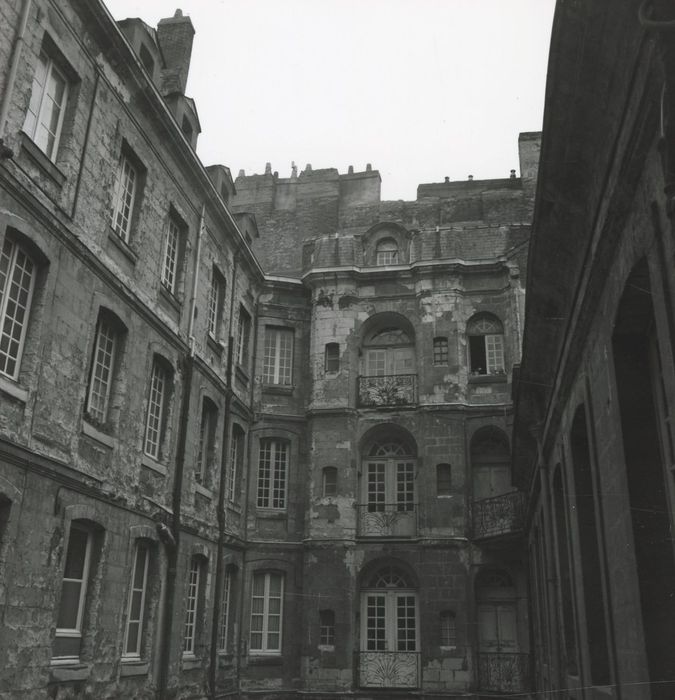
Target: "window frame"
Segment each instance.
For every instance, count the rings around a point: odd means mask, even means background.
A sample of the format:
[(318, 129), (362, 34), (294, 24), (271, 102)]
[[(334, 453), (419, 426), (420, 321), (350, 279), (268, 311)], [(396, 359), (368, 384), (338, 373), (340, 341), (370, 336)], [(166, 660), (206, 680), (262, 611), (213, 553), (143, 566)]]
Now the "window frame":
[(237, 355), (236, 357), (237, 365), (244, 370), (248, 370), (248, 365), (251, 325), (251, 316), (242, 304), (240, 305), (239, 312), (237, 330)]
[[(256, 505), (258, 509), (282, 511), (287, 510), (288, 483), (290, 460), (290, 442), (286, 439), (274, 437), (266, 437), (259, 440), (258, 470), (256, 488)], [(265, 469), (263, 463), (266, 454), (270, 454), (267, 459), (268, 465)], [(275, 497), (275, 491), (279, 491), (279, 495)], [(269, 445), (269, 453), (265, 450)]]
[(232, 600), (232, 594), (234, 573), (230, 568), (226, 568), (224, 573), (223, 582), (221, 593), (220, 618), (218, 630), (218, 644), (217, 651), (222, 654), (228, 653), (229, 647), (230, 619), (230, 607)]
[(168, 216), (164, 239), (162, 263), (160, 281), (163, 289), (173, 296), (177, 296), (179, 278), (181, 270), (180, 264), (182, 255), (183, 243), (187, 226), (171, 207)]
[[(127, 613), (126, 617), (122, 656), (122, 661), (138, 660), (142, 658), (144, 635), (147, 621), (146, 616), (146, 610), (150, 569), (150, 561), (152, 554), (152, 544), (147, 540), (139, 539), (135, 542), (133, 562), (128, 596)], [(143, 567), (142, 585), (140, 589), (136, 587), (136, 577), (138, 562), (138, 555), (142, 548), (145, 552)], [(136, 651), (130, 652), (128, 648), (129, 640), (129, 633), (131, 624), (138, 624), (138, 629), (136, 641)], [(132, 614), (134, 603), (134, 594), (140, 591), (141, 596), (138, 619), (132, 619)]]
[(452, 495), (452, 465), (447, 462), (443, 463), (436, 464), (436, 497), (447, 497)]
[(208, 336), (213, 340), (217, 342), (219, 340), (226, 289), (226, 282), (225, 278), (214, 264), (212, 269), (211, 286), (210, 284), (207, 311), (207, 328)]
[[(329, 497), (337, 497), (338, 475), (338, 471), (336, 467), (332, 466), (327, 466), (322, 468), (322, 497), (326, 498)], [(329, 492), (329, 485), (331, 488), (332, 492)]]
[[(54, 644), (59, 639), (79, 639), (78, 654), (52, 654), (52, 663), (58, 664), (71, 663), (80, 659), (82, 641), (84, 634), (83, 627), (88, 595), (91, 581), (93, 552), (95, 533), (92, 527), (83, 522), (72, 521), (69, 528), (68, 545), (65, 551), (64, 562), (64, 567), (61, 578), (61, 588), (56, 617), (56, 626), (54, 638)], [(58, 623), (62, 613), (64, 602), (64, 587), (65, 583), (79, 583), (79, 588), (75, 627), (59, 627)], [(85, 549), (82, 564), (82, 573), (81, 578), (67, 577), (68, 556), (73, 545), (73, 535), (75, 531), (86, 534)]]
[[(168, 403), (172, 380), (172, 372), (167, 362), (155, 355), (153, 359), (147, 402), (145, 431), (143, 441), (143, 453), (155, 461), (159, 461), (162, 457), (162, 449), (165, 435), (168, 412)], [(155, 451), (150, 451), (148, 447), (150, 430), (156, 431)], [(158, 372), (163, 374), (161, 392), (157, 392), (155, 385), (155, 379)], [(156, 423), (156, 427), (151, 427), (151, 418)], [(155, 393), (159, 393), (159, 398), (152, 399)], [(154, 406), (155, 415), (152, 414)]]
[(289, 327), (265, 326), (265, 334), (263, 354), (263, 384), (279, 386), (293, 386), (293, 371), (295, 330)]
[[(479, 314), (468, 320), (466, 329), (468, 361), (468, 368), (470, 376), (502, 376), (506, 374), (505, 340), (503, 323), (499, 318), (491, 314)], [(483, 356), (485, 360), (485, 367), (477, 366)], [(482, 357), (475, 357), (479, 351)]]
[(375, 265), (381, 267), (401, 264), (400, 263), (400, 247), (398, 241), (389, 235), (378, 240), (375, 246)]
[(336, 342), (332, 342), (325, 345), (324, 356), (324, 372), (327, 374), (337, 374), (340, 370), (340, 344)]
[(243, 428), (237, 423), (233, 423), (231, 428), (230, 445), (230, 468), (227, 480), (227, 489), (228, 499), (230, 503), (235, 504), (238, 502), (238, 494), (236, 490), (236, 479), (241, 468), (243, 468), (245, 449), (245, 442), (246, 434)]
[[(66, 72), (48, 49), (43, 45), (40, 50), (34, 72), (31, 87), (31, 95), (24, 119), (22, 130), (50, 161), (55, 162), (60, 144), (67, 105), (71, 88), (71, 82)], [(55, 72), (64, 85), (55, 129), (52, 133), (45, 120), (46, 112), (50, 105), (56, 105), (55, 101), (48, 95), (49, 83)], [(48, 145), (50, 136), (47, 137), (47, 143), (43, 144), (36, 137), (41, 128), (54, 138), (50, 149)], [(36, 106), (38, 111), (31, 110), (36, 84), (40, 89), (39, 102)], [(38, 69), (44, 66), (44, 82), (41, 86), (38, 80)], [(33, 126), (27, 127), (30, 114), (34, 120)], [(53, 116), (53, 110), (49, 115), (50, 120)]]
[(447, 336), (438, 336), (433, 338), (433, 365), (447, 365), (449, 361), (449, 345)]
[[(274, 571), (258, 572), (253, 573), (251, 589), (251, 606), (249, 622), (249, 653), (254, 656), (281, 656), (283, 647), (283, 617), (284, 607), (285, 577), (284, 573)], [(270, 612), (270, 601), (272, 597), (270, 593), (271, 583), (271, 577), (279, 577), (279, 596), (274, 598), (279, 600), (278, 625), (278, 631), (270, 630), (270, 617), (277, 614)], [(258, 577), (263, 577), (263, 596), (255, 595), (256, 587), (255, 582)], [(262, 626), (260, 630), (253, 630), (253, 624), (254, 616), (262, 617)], [(253, 600), (257, 598), (263, 600), (262, 613), (254, 612), (255, 606)], [(261, 640), (261, 645), (254, 648), (252, 638), (254, 634), (260, 634)], [(278, 634), (278, 646), (271, 647), (269, 637), (273, 634)]]
[(202, 556), (195, 554), (190, 559), (190, 565), (187, 572), (187, 579), (185, 605), (185, 616), (183, 628), (183, 641), (182, 658), (196, 658), (196, 650), (200, 629), (200, 612), (203, 606), (202, 594), (206, 570), (206, 562)]
[(442, 610), (439, 616), (439, 641), (441, 649), (453, 649), (457, 647), (457, 634), (456, 615), (453, 611), (447, 610)]
[(195, 464), (194, 476), (195, 482), (203, 487), (207, 487), (209, 474), (209, 468), (212, 462), (213, 458), (215, 443), (215, 436), (218, 419), (218, 409), (214, 402), (204, 396), (202, 403), (202, 410), (200, 418), (198, 449)]
[[(85, 418), (96, 425), (106, 425), (110, 417), (110, 401), (113, 391), (113, 387), (116, 377), (116, 370), (121, 353), (122, 333), (118, 323), (111, 314), (100, 311), (97, 320), (90, 367), (85, 406)], [(96, 376), (97, 367), (102, 365), (99, 361), (99, 354), (103, 327), (110, 331), (110, 350), (103, 350), (109, 357), (108, 365), (104, 367), (107, 377), (105, 381)], [(93, 407), (95, 380), (106, 385), (101, 395), (103, 396), (103, 408)]]
[[(22, 358), (25, 348), (28, 326), (30, 322), (31, 308), (35, 293), (36, 282), (39, 268), (34, 256), (30, 252), (18, 239), (7, 232), (4, 238), (0, 255), (0, 339), (5, 337), (5, 329), (10, 318), (8, 314), (8, 304), (13, 303), (15, 312), (11, 319), (12, 334), (9, 335), (8, 352), (14, 343), (16, 347), (15, 355), (11, 355), (3, 350), (0, 360), (4, 368), (0, 369), (0, 375), (15, 381), (19, 378)], [(9, 293), (17, 280), (18, 271), (21, 284), (20, 291), (26, 291), (26, 297), (18, 337), (14, 333), (17, 323), (17, 314), (20, 297), (10, 297)], [(30, 264), (30, 278), (26, 289), (23, 281)], [(25, 258), (21, 268), (18, 268), (20, 256)], [(13, 363), (13, 372), (8, 372), (6, 368)], [(6, 266), (3, 274), (3, 263), (6, 259)]]
[(335, 612), (331, 609), (319, 610), (319, 648), (334, 648), (336, 635)]

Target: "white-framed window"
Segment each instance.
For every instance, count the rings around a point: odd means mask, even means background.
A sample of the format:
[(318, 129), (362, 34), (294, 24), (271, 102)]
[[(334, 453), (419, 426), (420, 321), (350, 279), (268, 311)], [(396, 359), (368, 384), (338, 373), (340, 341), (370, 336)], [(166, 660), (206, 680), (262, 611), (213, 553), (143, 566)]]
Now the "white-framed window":
[(148, 586), (148, 575), (151, 549), (149, 542), (139, 540), (136, 544), (134, 551), (134, 560), (130, 586), (125, 633), (123, 657), (137, 659), (141, 657), (143, 637), (145, 623), (146, 601)]
[(293, 329), (267, 326), (265, 330), (265, 339), (263, 365), (263, 382), (267, 384), (286, 385), (292, 385), (292, 372), (294, 337)]
[(33, 79), (30, 101), (23, 126), (23, 130), (40, 149), (53, 161), (57, 153), (62, 130), (65, 110), (68, 94), (68, 80), (63, 72), (43, 48), (40, 54)]
[(139, 181), (139, 171), (127, 153), (123, 152), (119, 160), (114, 187), (113, 202), (111, 213), (111, 224), (114, 231), (124, 242), (129, 243), (133, 212)]
[(167, 402), (171, 379), (171, 374), (164, 362), (156, 356), (153, 361), (149, 392), (144, 443), (144, 453), (158, 461), (160, 455), (166, 416)]
[(107, 421), (113, 380), (113, 374), (119, 348), (120, 336), (111, 319), (104, 315), (100, 315), (97, 326), (87, 398), (86, 413), (88, 417), (101, 425)]
[(199, 607), (204, 565), (200, 557), (196, 555), (191, 558), (188, 573), (186, 603), (186, 610), (183, 639), (183, 656), (193, 656), (196, 654), (199, 617)]
[(242, 305), (240, 306), (238, 323), (237, 342), (237, 364), (246, 370), (248, 367), (249, 345), (249, 340), (251, 325), (251, 317)]
[(230, 605), (232, 589), (232, 583), (233, 575), (232, 571), (228, 569), (225, 573), (221, 597), (220, 618), (218, 641), (218, 651), (225, 652), (228, 650), (229, 635), (230, 617)]
[(320, 622), (319, 644), (322, 646), (335, 646), (335, 614), (333, 610), (319, 610)]
[(276, 655), (281, 654), (283, 614), (283, 601), (284, 579), (283, 574), (271, 572), (253, 574), (253, 579), (251, 605), (251, 615), (249, 649), (252, 654), (272, 654)]
[(210, 400), (205, 398), (202, 405), (202, 411), (200, 425), (198, 451), (195, 469), (195, 479), (198, 484), (206, 485), (208, 478), (208, 467), (213, 454), (217, 416), (217, 410), (214, 404)]
[(376, 265), (379, 266), (394, 265), (399, 263), (399, 251), (397, 242), (392, 238), (386, 238), (379, 241), (376, 246)]
[(90, 574), (94, 536), (93, 530), (83, 524), (73, 521), (70, 530), (57, 619), (54, 646), (54, 659), (79, 659), (83, 630), (83, 622)]
[(289, 443), (283, 440), (272, 438), (265, 438), (260, 440), (260, 447), (258, 471), (257, 496), (257, 504), (258, 508), (282, 509), (286, 508), (287, 475), (289, 462)]
[(490, 315), (482, 315), (472, 318), (467, 325), (467, 331), (469, 350), (470, 371), (472, 375), (485, 375), (504, 374), (505, 370), (504, 359), (504, 345), (503, 326), (498, 319)]
[(323, 467), (322, 474), (322, 495), (325, 497), (337, 496), (337, 479), (338, 471), (336, 467), (331, 466)]
[(456, 628), (456, 618), (454, 612), (450, 611), (443, 611), (440, 615), (440, 646), (445, 647), (455, 647), (457, 643)]
[(211, 288), (210, 286), (208, 305), (208, 333), (214, 340), (218, 339), (223, 303), (225, 295), (225, 281), (215, 267), (212, 271)]
[(178, 264), (181, 244), (182, 226), (175, 215), (170, 215), (168, 221), (165, 238), (164, 253), (164, 258), (162, 267), (161, 282), (165, 289), (172, 294), (176, 294), (178, 270)]
[(245, 433), (239, 425), (233, 424), (232, 429), (230, 452), (230, 468), (228, 473), (227, 488), (228, 499), (232, 503), (238, 502), (238, 476), (242, 473), (245, 445)]
[(26, 250), (8, 234), (5, 238), (0, 256), (0, 374), (15, 380), (18, 376), (25, 340), (36, 275), (36, 265)]

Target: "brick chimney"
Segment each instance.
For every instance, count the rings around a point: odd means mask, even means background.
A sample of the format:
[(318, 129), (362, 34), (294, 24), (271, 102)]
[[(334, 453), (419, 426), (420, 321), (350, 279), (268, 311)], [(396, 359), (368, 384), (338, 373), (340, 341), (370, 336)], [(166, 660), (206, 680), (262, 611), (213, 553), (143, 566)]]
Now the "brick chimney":
[(195, 31), (189, 16), (183, 16), (182, 11), (178, 8), (173, 17), (161, 19), (158, 24), (157, 31), (157, 39), (165, 61), (165, 65), (162, 75), (162, 91), (165, 95), (177, 93), (184, 94), (188, 76), (193, 40)]

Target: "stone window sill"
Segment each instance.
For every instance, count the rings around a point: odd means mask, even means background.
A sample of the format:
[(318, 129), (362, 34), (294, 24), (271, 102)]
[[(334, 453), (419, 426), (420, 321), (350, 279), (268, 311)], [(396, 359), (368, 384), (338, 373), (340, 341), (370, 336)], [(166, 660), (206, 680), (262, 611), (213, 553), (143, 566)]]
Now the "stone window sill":
[(121, 677), (140, 676), (147, 675), (149, 671), (149, 662), (145, 661), (140, 661), (137, 659), (126, 659), (122, 658), (120, 672)]
[(83, 664), (78, 661), (74, 662), (70, 660), (59, 661), (59, 659), (52, 659), (50, 670), (50, 680), (53, 682), (69, 682), (87, 680), (90, 674), (90, 666), (87, 664)]
[(207, 344), (210, 349), (219, 356), (221, 356), (225, 347), (225, 346), (221, 341), (217, 340), (209, 333), (207, 333)]
[(21, 146), (22, 150), (37, 167), (59, 187), (62, 187), (65, 182), (66, 176), (61, 171), (49, 158), (31, 139), (26, 133), (21, 133)]
[(143, 453), (141, 460), (141, 464), (145, 467), (154, 471), (164, 476), (168, 475), (167, 474), (167, 469), (166, 467), (149, 456)]
[(5, 394), (25, 404), (28, 398), (28, 390), (22, 387), (15, 381), (0, 375), (0, 392)]
[(109, 240), (124, 254), (133, 265), (136, 264), (138, 257), (131, 247), (110, 227), (108, 235)]
[(167, 289), (164, 284), (160, 283), (160, 294), (161, 298), (167, 302), (175, 311), (180, 312), (181, 308), (181, 303), (174, 293)]
[(251, 652), (249, 656), (249, 665), (256, 666), (279, 666), (283, 665), (283, 659), (280, 654), (270, 655), (266, 655), (256, 654), (255, 652)]
[(294, 385), (285, 385), (267, 384), (263, 384), (263, 392), (266, 393), (284, 395), (292, 395), (294, 391)]
[(182, 658), (182, 670), (186, 671), (198, 669), (202, 669), (202, 663), (201, 659), (197, 657), (192, 654), (184, 654)]
[(209, 499), (213, 499), (213, 492), (209, 489), (201, 485), (202, 484), (195, 483), (195, 492)]
[(256, 513), (258, 518), (272, 520), (281, 520), (286, 519), (287, 515), (286, 510), (280, 510), (262, 509), (258, 508)]
[(115, 438), (99, 430), (89, 423), (85, 418), (82, 422), (82, 434), (95, 440), (101, 444), (111, 449), (115, 447)]
[(507, 383), (507, 379), (508, 379), (506, 374), (496, 374), (492, 375), (470, 375), (468, 379), (470, 384), (478, 384), (501, 383)]

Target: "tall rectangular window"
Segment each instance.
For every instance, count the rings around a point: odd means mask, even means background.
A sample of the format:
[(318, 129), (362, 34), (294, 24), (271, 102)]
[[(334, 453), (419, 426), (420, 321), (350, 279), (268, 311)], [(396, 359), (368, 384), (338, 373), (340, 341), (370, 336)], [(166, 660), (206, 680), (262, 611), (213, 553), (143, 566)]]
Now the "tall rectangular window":
[(221, 616), (219, 629), (218, 646), (218, 650), (222, 652), (227, 651), (228, 643), (230, 616), (230, 603), (232, 584), (232, 572), (228, 570), (225, 574), (222, 591), (220, 612)]
[(452, 486), (451, 465), (447, 463), (443, 463), (436, 466), (437, 486), (437, 496), (447, 496), (452, 494)]
[(43, 50), (40, 54), (33, 79), (30, 101), (23, 126), (23, 130), (31, 139), (51, 160), (55, 160), (61, 134), (68, 92), (68, 83), (65, 75), (58, 67), (47, 53)]
[(238, 499), (238, 476), (242, 470), (244, 454), (244, 446), (245, 432), (237, 425), (233, 425), (232, 429), (230, 459), (230, 468), (228, 474), (227, 491), (230, 502), (236, 503)]
[(140, 658), (141, 654), (144, 627), (150, 553), (150, 546), (148, 542), (138, 541), (135, 548), (134, 560), (128, 604), (123, 656), (131, 658)]
[(112, 388), (114, 367), (119, 341), (119, 337), (110, 320), (104, 316), (100, 316), (97, 326), (89, 384), (86, 410), (88, 417), (99, 423), (105, 423), (108, 417), (109, 403)]
[(448, 364), (448, 341), (447, 337), (436, 337), (433, 341), (433, 364)]
[(83, 629), (83, 622), (91, 564), (94, 533), (84, 525), (75, 522), (71, 525), (61, 590), (54, 646), (54, 656), (58, 658), (79, 658)]
[(170, 377), (168, 370), (156, 356), (153, 363), (146, 420), (146, 428), (144, 446), (144, 453), (154, 459), (159, 459), (164, 426), (167, 399)]
[(340, 355), (340, 348), (339, 343), (329, 343), (325, 345), (325, 373), (335, 373), (339, 371)]
[(198, 484), (206, 485), (208, 478), (208, 468), (212, 456), (214, 444), (215, 430), (217, 419), (217, 411), (214, 405), (208, 399), (204, 399), (202, 407), (202, 412), (200, 424), (198, 451), (195, 469), (195, 479)]
[(220, 321), (222, 314), (222, 310), (225, 293), (225, 284), (223, 278), (214, 266), (212, 273), (211, 286), (209, 291), (208, 312), (208, 333), (213, 339), (217, 339), (220, 328)]
[(456, 621), (455, 614), (450, 611), (443, 611), (440, 616), (440, 645), (443, 647), (455, 647), (457, 642), (456, 635)]
[(198, 556), (192, 556), (190, 563), (190, 567), (188, 573), (186, 605), (186, 613), (184, 627), (184, 632), (183, 655), (195, 655), (199, 607), (200, 580), (202, 575), (202, 566)]
[(166, 290), (172, 294), (176, 293), (179, 254), (181, 237), (181, 225), (175, 216), (171, 215), (169, 219), (166, 233), (164, 251), (164, 259), (162, 268), (161, 281)]
[(114, 231), (121, 239), (128, 243), (130, 235), (132, 218), (139, 177), (139, 172), (127, 154), (122, 153), (117, 169), (113, 197), (113, 205), (111, 213), (111, 224)]
[(288, 385), (292, 384), (292, 370), (294, 335), (293, 330), (286, 328), (277, 328), (268, 326), (265, 330), (265, 338), (263, 372), (263, 382), (267, 384)]
[(323, 646), (334, 646), (335, 642), (335, 614), (333, 610), (321, 610), (319, 614), (320, 616), (320, 628), (319, 643)]
[(248, 367), (249, 345), (249, 340), (251, 325), (251, 317), (242, 305), (240, 307), (238, 325), (237, 348), (237, 364), (246, 370)]
[(249, 647), (252, 654), (281, 654), (281, 636), (282, 624), (284, 579), (282, 574), (266, 572), (268, 573), (258, 573), (253, 576), (251, 607), (251, 617)]
[(15, 380), (19, 373), (20, 361), (24, 345), (36, 274), (35, 264), (26, 251), (8, 235), (5, 238), (0, 256), (0, 374)]
[(261, 439), (260, 446), (257, 492), (257, 506), (261, 508), (282, 509), (286, 508), (286, 488), (289, 453), (289, 446), (287, 442), (276, 439)]

